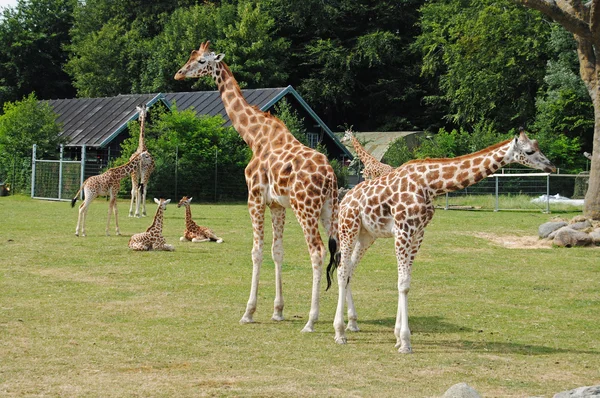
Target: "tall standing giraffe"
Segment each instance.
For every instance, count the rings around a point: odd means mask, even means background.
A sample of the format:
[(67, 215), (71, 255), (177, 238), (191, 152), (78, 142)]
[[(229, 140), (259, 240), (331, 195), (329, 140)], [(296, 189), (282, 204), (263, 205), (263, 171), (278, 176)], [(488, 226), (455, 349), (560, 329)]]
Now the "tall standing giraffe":
[(80, 205), (77, 225), (75, 235), (79, 236), (80, 230), (82, 236), (86, 236), (85, 229), (85, 221), (89, 207), (93, 200), (100, 195), (110, 195), (106, 235), (109, 236), (109, 227), (111, 216), (111, 212), (114, 213), (116, 229), (116, 234), (120, 235), (118, 223), (118, 214), (116, 202), (116, 196), (120, 188), (120, 181), (138, 169), (139, 164), (145, 160), (149, 155), (146, 151), (132, 157), (130, 161), (124, 165), (112, 168), (99, 175), (93, 176), (86, 179), (71, 202), (71, 207), (74, 207), (80, 192), (84, 189), (84, 202)]
[(380, 162), (365, 149), (354, 135), (351, 129), (347, 129), (341, 142), (344, 143), (350, 141), (354, 148), (357, 155), (364, 166), (362, 173), (365, 179), (372, 179), (389, 173), (395, 169), (391, 166)]
[[(339, 232), (341, 259), (337, 271), (339, 295), (334, 323), (335, 341), (340, 344), (346, 344), (343, 315), (345, 297), (348, 303), (348, 330), (354, 331), (358, 330), (356, 313), (350, 288), (350, 279), (355, 268), (370, 245), (379, 237), (394, 237), (398, 271), (398, 308), (395, 326), (396, 346), (402, 354), (411, 352), (407, 297), (410, 285), (412, 264), (422, 241), (425, 228), (434, 215), (433, 200), (435, 196), (465, 188), (481, 180), (507, 164), (515, 162), (551, 173), (555, 168), (541, 152), (536, 141), (530, 140), (522, 129), (519, 136), (468, 155), (447, 159), (429, 159), (409, 161), (392, 172), (379, 178), (362, 182), (347, 193), (340, 205)], [(333, 267), (328, 267), (328, 288)]]
[(338, 197), (336, 176), (325, 155), (303, 145), (296, 139), (279, 119), (248, 104), (243, 96), (238, 84), (228, 66), (222, 60), (225, 54), (216, 54), (209, 50), (209, 42), (201, 44), (199, 50), (194, 50), (186, 64), (175, 75), (176, 80), (212, 75), (217, 85), (227, 113), (233, 125), (252, 151), (253, 156), (245, 170), (245, 176), (248, 188), (248, 206), (253, 228), (253, 245), (252, 254), (253, 270), (250, 296), (241, 323), (253, 323), (253, 315), (256, 309), (260, 268), (263, 260), (264, 223), (266, 207), (271, 211), (273, 232), (272, 255), (275, 266), (276, 292), (272, 319), (278, 321), (283, 320), (283, 301), (281, 273), (283, 258), (283, 235), (286, 208), (291, 207), (302, 228), (310, 256), (313, 272), (311, 308), (308, 320), (302, 331), (312, 332), (319, 313), (319, 287), (326, 250), (319, 232), (319, 219), (329, 236), (330, 262), (334, 261), (337, 248), (337, 229)]
[(139, 153), (145, 152), (148, 154), (139, 165), (138, 169), (131, 174), (131, 199), (129, 213), (129, 217), (134, 216), (133, 210), (134, 202), (136, 208), (135, 213), (135, 217), (140, 217), (140, 201), (142, 208), (142, 215), (146, 217), (146, 201), (147, 187), (150, 176), (155, 168), (155, 164), (154, 160), (148, 151), (145, 142), (145, 124), (147, 112), (146, 104), (136, 107), (139, 116), (140, 130), (138, 147), (136, 151), (131, 155), (130, 160)]
[(172, 245), (166, 244), (166, 240), (162, 234), (164, 212), (168, 203), (170, 203), (170, 199), (166, 200), (153, 198), (155, 202), (158, 206), (152, 225), (143, 233), (134, 234), (130, 239), (128, 245), (132, 249), (138, 251), (148, 251), (153, 250), (174, 251), (174, 246)]

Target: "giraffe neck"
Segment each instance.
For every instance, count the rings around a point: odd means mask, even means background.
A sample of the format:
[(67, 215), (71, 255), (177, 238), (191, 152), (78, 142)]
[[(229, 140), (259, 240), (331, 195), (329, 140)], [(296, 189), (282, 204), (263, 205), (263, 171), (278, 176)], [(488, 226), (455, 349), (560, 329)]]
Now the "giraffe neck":
[(140, 119), (140, 127), (139, 142), (138, 147), (136, 152), (139, 153), (146, 151), (147, 151), (147, 148), (145, 144), (145, 116), (141, 116)]
[(256, 124), (249, 121), (252, 116), (255, 117), (264, 113), (252, 106), (246, 101), (236, 80), (228, 66), (224, 62), (219, 62), (213, 73), (213, 77), (218, 87), (226, 111), (234, 127), (243, 139), (250, 147), (254, 151), (258, 140), (258, 136), (262, 133)]
[(379, 161), (369, 153), (367, 152), (354, 135), (352, 135), (352, 143), (355, 150), (359, 158), (364, 164), (372, 162), (376, 162), (379, 163)]
[(115, 176), (122, 179), (123, 178), (130, 174), (137, 169), (139, 162), (139, 157), (138, 157), (133, 160), (121, 166), (116, 167), (112, 169), (111, 170)]
[(154, 231), (162, 232), (163, 211), (163, 209), (161, 205), (159, 205), (153, 221), (153, 223), (147, 230), (147, 232)]
[(187, 204), (186, 206), (185, 204), (186, 210), (186, 228), (190, 229), (189, 228), (194, 226), (195, 224), (193, 220), (192, 219), (191, 208), (189, 204)]
[(463, 189), (480, 181), (510, 162), (508, 155), (511, 149), (513, 140), (508, 140), (477, 152), (455, 158), (445, 159), (427, 159), (415, 162), (416, 170), (423, 173), (424, 177), (425, 183), (436, 196), (445, 193)]

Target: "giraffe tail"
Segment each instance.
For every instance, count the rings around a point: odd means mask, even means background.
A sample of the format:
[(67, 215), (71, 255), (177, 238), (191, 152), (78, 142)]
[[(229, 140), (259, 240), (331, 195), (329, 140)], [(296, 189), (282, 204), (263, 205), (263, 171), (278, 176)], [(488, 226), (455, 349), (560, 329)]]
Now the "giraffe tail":
[(340, 262), (340, 257), (341, 255), (338, 251), (338, 243), (336, 237), (330, 236), (329, 241), (330, 261), (328, 265), (326, 274), (327, 280), (327, 284), (326, 291), (331, 287), (332, 281), (332, 276), (334, 272), (337, 268)]
[(86, 183), (84, 183), (77, 192), (74, 197), (71, 201), (71, 205), (72, 209), (74, 207), (77, 200), (81, 191), (81, 190), (85, 184)]

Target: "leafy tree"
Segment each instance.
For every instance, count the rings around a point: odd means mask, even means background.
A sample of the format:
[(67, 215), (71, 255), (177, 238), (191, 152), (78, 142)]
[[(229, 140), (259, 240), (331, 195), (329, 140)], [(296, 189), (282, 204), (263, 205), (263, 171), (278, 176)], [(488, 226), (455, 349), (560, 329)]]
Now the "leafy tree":
[(532, 118), (535, 113), (535, 96), (543, 77), (543, 67), (546, 61), (546, 45), (550, 31), (548, 24), (544, 22), (539, 14), (519, 7), (509, 0), (442, 0), (425, 4), (421, 9), (421, 24), (422, 32), (414, 45), (424, 54), (422, 71), (425, 75), (438, 79), (440, 92), (427, 98), (430, 104), (447, 103), (449, 107), (448, 120), (467, 128), (483, 120), (494, 123), (502, 129), (513, 128)]
[(403, 164), (410, 160), (414, 159), (414, 151), (409, 148), (404, 138), (400, 137), (392, 142), (388, 148), (383, 158), (382, 157), (382, 162), (390, 165), (394, 167), (398, 167)]
[(294, 137), (300, 141), (304, 146), (309, 146), (306, 129), (304, 123), (304, 119), (299, 116), (297, 111), (295, 111), (285, 97), (275, 105), (275, 113), (279, 119), (283, 122)]
[[(197, 116), (193, 110), (177, 111), (176, 107), (171, 111), (150, 111), (150, 122), (146, 127), (146, 144), (156, 162), (156, 168), (150, 180), (148, 190), (154, 195), (169, 197), (186, 195), (192, 196), (198, 200), (215, 200), (215, 158), (217, 162), (217, 171), (220, 177), (216, 183), (232, 187), (230, 191), (222, 190), (218, 196), (239, 199), (245, 198), (244, 169), (251, 156), (250, 150), (233, 128), (223, 126), (224, 121), (222, 117)], [(137, 122), (130, 125), (131, 136), (122, 143), (122, 156), (116, 162), (124, 163), (136, 149), (138, 144), (137, 140), (139, 128)], [(127, 192), (131, 189), (126, 184), (123, 191)]]
[(70, 42), (69, 30), (72, 25), (72, 14), (75, 0), (20, 0), (15, 8), (5, 8), (0, 19), (0, 85), (0, 105), (6, 101), (15, 101), (34, 91), (38, 98), (45, 99), (60, 97), (69, 97), (73, 95), (74, 91), (67, 74), (62, 70), (67, 58), (67, 53), (63, 47)]
[(585, 2), (569, 0), (558, 2), (543, 0), (519, 0), (518, 2), (528, 7), (539, 11), (543, 14), (557, 22), (573, 35), (577, 45), (577, 53), (580, 65), (579, 71), (580, 76), (586, 87), (594, 105), (594, 120), (595, 118), (593, 141), (593, 149), (588, 190), (585, 197), (584, 206), (584, 214), (593, 219), (600, 219), (600, 87), (598, 77), (600, 70), (600, 59), (597, 55), (600, 48), (600, 0)]
[[(57, 116), (47, 103), (38, 101), (36, 95), (32, 93), (20, 101), (12, 102), (6, 102), (3, 107), (4, 114), (0, 118), (0, 180), (8, 180), (17, 189), (24, 189), (28, 182), (33, 144), (37, 144), (37, 157), (44, 157), (51, 154), (56, 154), (58, 146), (65, 141), (59, 137), (61, 128), (56, 120)], [(19, 171), (18, 176), (14, 171)]]

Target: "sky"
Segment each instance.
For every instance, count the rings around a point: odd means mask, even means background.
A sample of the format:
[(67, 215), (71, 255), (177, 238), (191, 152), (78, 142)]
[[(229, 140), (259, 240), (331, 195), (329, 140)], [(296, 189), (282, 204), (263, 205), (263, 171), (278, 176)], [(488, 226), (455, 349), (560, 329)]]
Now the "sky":
[(3, 9), (7, 7), (11, 7), (14, 8), (17, 4), (17, 0), (0, 0), (0, 8)]

